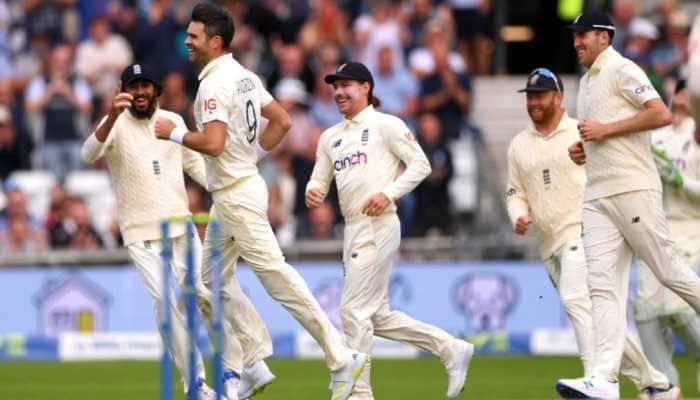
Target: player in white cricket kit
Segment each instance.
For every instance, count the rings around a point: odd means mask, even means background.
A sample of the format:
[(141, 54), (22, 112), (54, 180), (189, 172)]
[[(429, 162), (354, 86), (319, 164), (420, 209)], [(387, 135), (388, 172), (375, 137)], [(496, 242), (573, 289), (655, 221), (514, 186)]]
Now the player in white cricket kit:
[[(255, 146), (256, 140), (264, 150), (270, 150), (279, 143), (291, 125), (290, 117), (265, 89), (257, 75), (241, 66), (228, 50), (234, 32), (233, 21), (226, 11), (210, 3), (199, 3), (193, 8), (191, 22), (188, 27), (186, 43), (190, 54), (190, 60), (201, 66), (200, 83), (194, 107), (198, 132), (188, 132), (163, 117), (156, 122), (156, 135), (162, 139), (169, 139), (204, 154), (208, 187), (214, 199), (211, 215), (222, 222), (222, 243), (212, 243), (209, 231), (205, 237), (203, 275), (206, 284), (210, 274), (207, 255), (213, 246), (221, 247), (226, 279), (232, 279), (236, 260), (241, 257), (249, 264), (269, 294), (289, 311), (315, 339), (324, 351), (328, 368), (332, 371), (331, 380), (332, 400), (346, 400), (369, 359), (368, 355), (354, 352), (347, 348), (301, 277), (285, 260), (270, 225), (267, 215), (268, 195), (267, 188), (257, 169)], [(234, 330), (250, 323), (249, 315), (243, 310), (232, 310)], [(268, 118), (269, 122), (258, 140), (258, 130), (262, 117)], [(250, 327), (244, 331), (255, 331)]]
[[(663, 185), (663, 204), (670, 232), (688, 266), (697, 272), (700, 265), (700, 148), (695, 137), (696, 127), (693, 118), (689, 116), (688, 99), (688, 92), (684, 81), (680, 81), (672, 102), (673, 124), (666, 129), (659, 130), (652, 135), (652, 144), (655, 148), (657, 165)], [(674, 384), (679, 385), (678, 373), (672, 362), (673, 354), (672, 332), (676, 333), (681, 339), (686, 349), (696, 360), (700, 360), (700, 320), (695, 312), (676, 295), (662, 286), (644, 263), (640, 261), (638, 276), (638, 291), (634, 306), (634, 317), (644, 350), (653, 364), (667, 375)]]
[[(454, 399), (462, 392), (474, 347), (470, 343), (456, 339), (441, 329), (413, 319), (405, 314), (389, 308), (389, 280), (400, 242), (400, 225), (396, 210), (395, 201), (415, 188), (431, 171), (429, 161), (404, 122), (397, 117), (376, 111), (372, 104), (378, 104), (378, 100), (372, 96), (373, 79), (369, 70), (362, 63), (350, 62), (340, 66), (335, 73), (325, 77), (325, 82), (334, 86), (335, 100), (345, 119), (323, 132), (318, 145), (316, 160), (311, 178), (306, 188), (306, 204), (311, 209), (323, 204), (333, 178), (338, 188), (339, 202), (345, 222), (343, 258), (345, 279), (341, 303), (341, 316), (346, 337), (351, 347), (367, 353), (371, 351), (373, 335), (410, 344), (440, 357), (448, 372), (447, 398)], [(370, 382), (369, 365), (356, 386), (351, 398), (355, 400), (374, 400)], [(403, 161), (407, 167), (397, 179), (399, 164)]]
[[(563, 84), (558, 76), (545, 68), (536, 68), (529, 76), (525, 89), (519, 91), (527, 93), (527, 107), (531, 122), (528, 127), (513, 139), (508, 150), (509, 179), (506, 194), (507, 208), (516, 234), (525, 235), (531, 224), (535, 226), (541, 254), (549, 275), (559, 294), (574, 331), (584, 369), (584, 375), (591, 375), (594, 364), (595, 342), (593, 334), (592, 307), (588, 286), (586, 282), (588, 270), (581, 235), (581, 213), (586, 177), (584, 168), (571, 162), (566, 149), (578, 139), (577, 121), (569, 117), (563, 107)], [(652, 393), (669, 388), (669, 381), (663, 374), (653, 368), (642, 352), (640, 345), (629, 333), (626, 337), (622, 366), (623, 373), (630, 378), (641, 393)]]
[[(164, 312), (161, 308), (162, 274), (160, 221), (170, 217), (191, 215), (188, 206), (183, 174), (183, 169), (198, 183), (205, 185), (206, 181), (203, 160), (199, 154), (170, 142), (158, 141), (152, 128), (158, 117), (164, 116), (173, 120), (180, 126), (185, 126), (181, 116), (158, 108), (157, 97), (162, 90), (154, 75), (138, 64), (126, 68), (122, 74), (121, 87), (125, 90), (115, 96), (110, 113), (102, 119), (97, 129), (85, 142), (81, 150), (82, 159), (87, 163), (93, 163), (104, 156), (109, 167), (117, 200), (119, 227), (129, 254), (154, 302), (157, 317), (160, 321)], [(182, 313), (172, 301), (172, 355), (187, 391), (189, 372), (187, 367), (188, 341), (186, 325)], [(186, 268), (185, 258), (187, 241), (184, 224), (174, 224), (170, 231), (173, 249), (173, 271), (178, 284), (183, 285)], [(205, 371), (199, 354), (195, 373), (198, 378), (198, 399), (215, 399), (213, 392), (204, 384)], [(197, 261), (201, 258), (202, 246), (198, 237), (193, 237), (192, 242)], [(204, 299), (208, 298), (207, 291), (200, 283), (197, 293)], [(234, 354), (241, 351), (238, 343), (232, 343), (229, 348)]]
[[(582, 217), (583, 223), (583, 242), (589, 269), (588, 280), (593, 308), (593, 325), (596, 344), (592, 375), (577, 379), (561, 379), (556, 388), (566, 396), (582, 395), (599, 398), (619, 398), (618, 376), (626, 332), (626, 304), (628, 296), (630, 263), (633, 255), (644, 261), (661, 283), (679, 295), (696, 310), (700, 310), (700, 280), (680, 257), (670, 237), (662, 206), (661, 184), (650, 149), (650, 130), (669, 124), (671, 119), (670, 113), (642, 70), (638, 66), (615, 51), (610, 44), (615, 28), (608, 14), (592, 11), (577, 17), (572, 25), (574, 44), (580, 63), (589, 70), (581, 79), (577, 102), (580, 141), (568, 148), (573, 162), (586, 165), (587, 178)], [(653, 394), (657, 399), (664, 394)]]

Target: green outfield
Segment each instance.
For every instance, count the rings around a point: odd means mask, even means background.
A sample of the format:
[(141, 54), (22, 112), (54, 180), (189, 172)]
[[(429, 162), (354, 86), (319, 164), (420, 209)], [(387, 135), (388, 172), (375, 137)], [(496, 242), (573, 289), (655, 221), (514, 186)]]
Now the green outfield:
[[(86, 363), (6, 362), (0, 364), (0, 400), (119, 400), (158, 399), (159, 386), (158, 382), (159, 364), (155, 362), (94, 362)], [(559, 377), (574, 377), (580, 373), (579, 363), (575, 358), (541, 357), (479, 357), (474, 359), (465, 391), (461, 398), (466, 399), (555, 399), (554, 382)], [(433, 357), (415, 360), (375, 360), (373, 374), (376, 400), (432, 400), (443, 399), (446, 386), (446, 378), (439, 361)], [(255, 400), (317, 400), (328, 399), (328, 376), (322, 361), (271, 360), (269, 364), (278, 377), (278, 381)], [(676, 360), (681, 373), (685, 399), (697, 398), (698, 394), (695, 388), (695, 366), (689, 359), (682, 357)], [(636, 394), (628, 380), (623, 382), (622, 396), (626, 398), (635, 398)], [(183, 398), (178, 385), (176, 399)]]

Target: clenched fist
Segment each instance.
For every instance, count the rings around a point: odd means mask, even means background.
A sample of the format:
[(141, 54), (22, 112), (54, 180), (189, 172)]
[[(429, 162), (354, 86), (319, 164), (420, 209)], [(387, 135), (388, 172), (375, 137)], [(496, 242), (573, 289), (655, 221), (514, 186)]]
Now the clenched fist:
[(585, 159), (585, 153), (582, 141), (578, 141), (572, 145), (568, 148), (569, 156), (572, 161), (578, 165), (584, 165), (586, 160)]
[(176, 126), (174, 122), (169, 119), (163, 117), (159, 117), (155, 123), (155, 134), (158, 139), (166, 140), (170, 140), (170, 135), (172, 131)]

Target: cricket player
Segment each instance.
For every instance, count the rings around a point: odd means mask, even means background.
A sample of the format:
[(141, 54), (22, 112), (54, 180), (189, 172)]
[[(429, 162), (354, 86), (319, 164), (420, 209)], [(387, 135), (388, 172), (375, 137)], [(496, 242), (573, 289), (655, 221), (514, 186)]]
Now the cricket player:
[[(234, 34), (233, 21), (227, 12), (214, 4), (203, 2), (193, 8), (185, 44), (188, 48), (190, 60), (202, 67), (199, 77), (201, 83), (193, 106), (198, 132), (189, 132), (167, 118), (159, 118), (155, 126), (157, 137), (176, 142), (203, 154), (206, 168), (207, 186), (214, 200), (211, 215), (222, 222), (222, 237), (219, 243), (212, 243), (210, 232), (206, 233), (204, 246), (203, 279), (206, 285), (211, 277), (208, 254), (215, 245), (222, 249), (222, 261), (228, 278), (233, 275), (236, 260), (241, 257), (249, 264), (269, 294), (289, 311), (315, 339), (326, 355), (326, 363), (331, 372), (332, 400), (346, 400), (369, 359), (367, 354), (352, 351), (343, 344), (340, 335), (329, 320), (297, 271), (287, 264), (272, 230), (267, 216), (268, 194), (267, 187), (257, 170), (256, 142), (265, 150), (270, 150), (280, 142), (291, 125), (289, 116), (267, 91), (258, 76), (241, 66), (228, 50)], [(234, 311), (234, 330), (249, 323), (249, 316), (239, 310)], [(258, 138), (262, 116), (270, 121)]]
[[(160, 221), (170, 217), (190, 215), (182, 172), (184, 168), (188, 175), (202, 185), (206, 184), (204, 164), (199, 154), (171, 143), (157, 140), (153, 130), (153, 125), (159, 116), (166, 116), (184, 127), (184, 121), (178, 115), (159, 108), (157, 98), (162, 91), (161, 85), (156, 81), (153, 74), (140, 64), (127, 66), (121, 76), (121, 93), (116, 94), (109, 113), (100, 123), (95, 132), (88, 137), (81, 150), (82, 159), (87, 163), (93, 163), (104, 156), (108, 164), (117, 201), (119, 226), (130, 258), (136, 267), (149, 293), (153, 297), (156, 314), (159, 321), (166, 310), (161, 309), (162, 274)], [(182, 313), (172, 301), (172, 346), (171, 353), (185, 385), (190, 381), (187, 360), (188, 350), (188, 337), (186, 325)], [(183, 284), (186, 271), (185, 257), (187, 242), (185, 224), (173, 224), (170, 231), (173, 251), (173, 265), (174, 275), (179, 284)], [(196, 370), (199, 400), (214, 399), (214, 393), (205, 384), (205, 373), (201, 357), (197, 351)], [(196, 260), (200, 260), (202, 249), (201, 243), (196, 235), (191, 239)], [(229, 350), (240, 353), (240, 344), (232, 343)], [(198, 290), (201, 296), (206, 296), (206, 290), (200, 283)]]
[[(519, 91), (527, 93), (527, 108), (531, 123), (511, 141), (508, 151), (509, 179), (506, 194), (507, 209), (517, 235), (524, 235), (534, 223), (539, 243), (539, 249), (549, 275), (559, 294), (574, 331), (584, 369), (584, 375), (590, 375), (593, 371), (595, 351), (595, 342), (593, 334), (592, 306), (588, 287), (586, 283), (588, 270), (581, 235), (581, 209), (583, 202), (586, 177), (584, 168), (571, 162), (566, 148), (578, 140), (577, 120), (569, 117), (562, 105), (564, 95), (562, 82), (558, 76), (546, 68), (537, 68), (530, 73), (525, 88)], [(645, 357), (638, 342), (630, 333), (625, 336), (622, 369), (643, 395), (669, 389), (669, 380), (652, 366)]]
[[(325, 82), (334, 86), (336, 105), (345, 119), (323, 132), (318, 145), (315, 165), (305, 193), (306, 205), (310, 208), (318, 207), (324, 202), (332, 180), (336, 181), (341, 211), (345, 220), (343, 259), (345, 279), (341, 302), (341, 316), (346, 337), (351, 348), (370, 353), (373, 335), (413, 345), (438, 356), (445, 366), (448, 374), (447, 398), (455, 399), (463, 389), (469, 364), (474, 351), (474, 345), (453, 337), (441, 329), (415, 320), (401, 312), (389, 310), (389, 280), (400, 242), (400, 226), (395, 203), (400, 197), (414, 189), (431, 171), (429, 161), (405, 123), (397, 117), (376, 111), (373, 106), (379, 101), (372, 96), (373, 78), (366, 66), (358, 62), (350, 62), (340, 66), (335, 73), (325, 76)], [(370, 369), (368, 365), (350, 398), (357, 400), (374, 400), (370, 382)], [(400, 162), (406, 163), (406, 170), (397, 178)]]
[[(696, 128), (694, 120), (689, 114), (688, 93), (685, 82), (680, 80), (671, 104), (673, 124), (666, 129), (655, 132), (652, 137), (657, 165), (663, 186), (663, 207), (668, 220), (668, 228), (686, 263), (696, 272), (700, 266), (700, 147), (695, 137)], [(640, 261), (638, 275), (638, 292), (634, 302), (634, 317), (643, 347), (652, 364), (664, 372), (675, 385), (679, 385), (678, 373), (672, 362), (673, 354), (673, 332), (678, 335), (688, 352), (696, 361), (700, 360), (700, 320), (695, 312), (676, 295), (662, 286), (644, 263)]]
[(603, 12), (593, 11), (579, 15), (572, 24), (574, 46), (580, 63), (589, 70), (580, 80), (577, 108), (580, 141), (570, 146), (569, 153), (574, 162), (586, 165), (587, 177), (582, 216), (583, 226), (583, 242), (589, 270), (588, 283), (592, 302), (595, 356), (591, 375), (577, 379), (561, 379), (556, 387), (564, 397), (583, 396), (602, 398), (619, 398), (618, 374), (626, 335), (626, 305), (629, 287), (630, 262), (633, 255), (644, 261), (660, 282), (682, 297), (696, 311), (700, 310), (700, 279), (685, 263), (671, 240), (662, 206), (661, 184), (651, 152), (649, 131), (670, 124), (670, 113), (642, 70), (631, 61), (621, 56), (610, 44), (616, 30), (609, 16)]

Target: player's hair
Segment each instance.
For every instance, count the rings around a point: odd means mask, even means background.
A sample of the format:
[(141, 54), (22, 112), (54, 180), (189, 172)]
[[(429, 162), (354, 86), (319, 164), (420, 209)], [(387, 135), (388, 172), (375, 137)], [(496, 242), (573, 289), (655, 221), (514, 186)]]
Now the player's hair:
[(200, 22), (204, 25), (207, 36), (211, 37), (219, 35), (222, 39), (224, 51), (228, 49), (235, 33), (235, 29), (233, 21), (231, 17), (227, 11), (219, 6), (208, 2), (199, 2), (193, 9), (191, 15), (191, 21), (196, 22)]
[(381, 100), (373, 95), (371, 90), (368, 94), (368, 103), (373, 106), (373, 107), (378, 108), (381, 106)]

